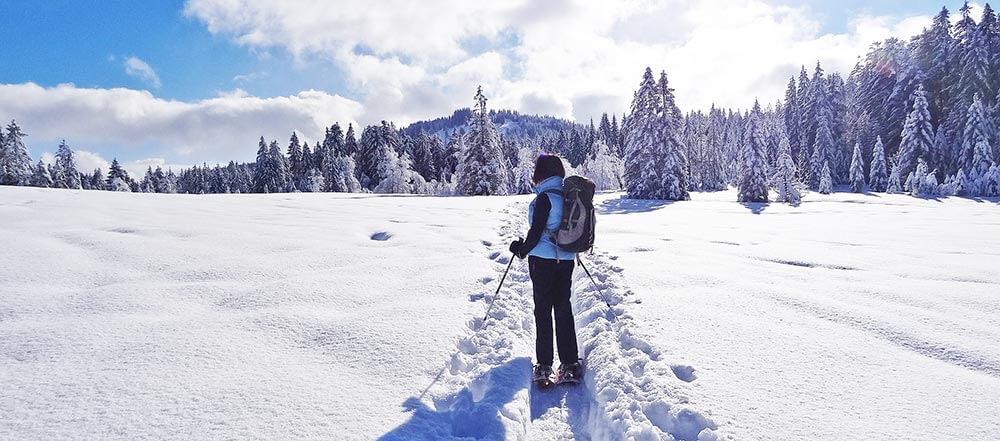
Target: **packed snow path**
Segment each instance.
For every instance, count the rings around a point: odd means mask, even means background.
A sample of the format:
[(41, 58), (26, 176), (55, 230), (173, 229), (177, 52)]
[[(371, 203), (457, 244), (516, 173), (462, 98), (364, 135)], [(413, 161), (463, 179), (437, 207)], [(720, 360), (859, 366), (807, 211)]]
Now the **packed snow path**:
[[(483, 239), (485, 256), (495, 262), (498, 276), (482, 278), (483, 292), (473, 293), (469, 299), (482, 301), (485, 309), (493, 302), (487, 321), (478, 316), (468, 321), (469, 335), (457, 342), (457, 349), (435, 380), (407, 405), (413, 412), (412, 419), (381, 438), (385, 440), (468, 438), (492, 440), (511, 439), (550, 440), (667, 440), (702, 441), (717, 440), (715, 422), (685, 404), (684, 384), (695, 380), (691, 367), (669, 364), (662, 353), (632, 333), (633, 319), (628, 312), (630, 293), (622, 281), (621, 268), (610, 263), (618, 257), (603, 254), (585, 255), (585, 262), (596, 280), (597, 287), (578, 266), (574, 274), (573, 302), (581, 356), (585, 361), (585, 383), (576, 386), (560, 385), (547, 390), (536, 389), (530, 382), (534, 336), (530, 280), (525, 262), (515, 261), (499, 294), (494, 298), (490, 289), (498, 283), (511, 258), (505, 246), (527, 230), (524, 201), (502, 210), (506, 218), (495, 239)], [(613, 306), (609, 311), (598, 289)]]

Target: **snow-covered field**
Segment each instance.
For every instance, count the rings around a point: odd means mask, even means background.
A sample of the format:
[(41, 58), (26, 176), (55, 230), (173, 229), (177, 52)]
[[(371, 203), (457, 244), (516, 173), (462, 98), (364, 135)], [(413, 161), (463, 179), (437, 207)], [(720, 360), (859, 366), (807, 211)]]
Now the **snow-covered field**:
[(233, 195), (155, 195), (0, 187), (0, 439), (448, 439), (651, 439), (712, 440), (885, 439), (1000, 440), (1000, 206), (995, 201), (929, 200), (893, 195), (811, 194), (801, 206), (743, 206), (732, 193), (695, 194), (692, 202), (661, 204), (601, 195), (597, 253), (585, 259), (614, 308), (609, 311), (581, 270), (576, 277), (574, 302), (581, 348), (587, 359), (587, 384), (538, 393), (528, 386), (533, 337), (527, 265), (516, 260), (487, 322), (481, 318), (508, 261), (507, 242), (525, 231), (524, 197), (450, 198), (323, 194)]

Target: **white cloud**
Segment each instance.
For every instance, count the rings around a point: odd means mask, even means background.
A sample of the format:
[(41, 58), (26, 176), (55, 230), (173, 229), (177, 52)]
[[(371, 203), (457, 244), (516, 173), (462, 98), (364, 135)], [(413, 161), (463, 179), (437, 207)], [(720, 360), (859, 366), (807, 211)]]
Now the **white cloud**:
[(690, 2), (678, 0), (629, 0), (602, 2), (583, 0), (552, 0), (497, 2), (473, 2), (460, 0), (388, 1), (347, 0), (337, 2), (336, 9), (314, 0), (271, 1), (267, 0), (188, 0), (184, 13), (205, 23), (211, 32), (229, 36), (237, 43), (256, 50), (283, 49), (301, 59), (330, 60), (339, 65), (362, 97), (368, 121), (386, 118), (403, 122), (444, 114), (457, 107), (471, 105), (472, 84), (484, 84), (492, 104), (530, 112), (552, 112), (584, 122), (601, 110), (624, 112), (645, 65), (668, 71), (683, 108), (706, 108), (713, 102), (723, 106), (748, 107), (756, 96), (769, 103), (780, 97), (789, 76), (820, 59), (828, 69), (847, 73), (872, 42), (891, 36), (910, 36), (929, 22), (929, 17), (855, 17), (848, 32), (839, 34), (820, 33), (820, 23), (804, 8), (782, 6), (763, 0), (723, 0), (712, 2)]
[(134, 56), (131, 56), (126, 59), (123, 64), (126, 74), (141, 79), (156, 88), (160, 88), (162, 84), (158, 75), (150, 65), (144, 61)]
[[(311, 90), (291, 96), (266, 98), (255, 97), (238, 90), (213, 98), (192, 102), (166, 100), (155, 97), (150, 92), (125, 89), (101, 89), (81, 88), (66, 84), (48, 88), (31, 83), (19, 84), (0, 84), (0, 114), (14, 117), (30, 136), (25, 140), (33, 151), (42, 151), (53, 147), (34, 143), (65, 138), (71, 146), (116, 145), (140, 148), (146, 153), (152, 148), (159, 148), (176, 159), (188, 159), (194, 162), (252, 158), (260, 136), (285, 142), (294, 129), (307, 141), (323, 137), (324, 128), (336, 121), (355, 122), (361, 111), (361, 104), (337, 95)], [(135, 155), (135, 151), (121, 151), (126, 156)]]

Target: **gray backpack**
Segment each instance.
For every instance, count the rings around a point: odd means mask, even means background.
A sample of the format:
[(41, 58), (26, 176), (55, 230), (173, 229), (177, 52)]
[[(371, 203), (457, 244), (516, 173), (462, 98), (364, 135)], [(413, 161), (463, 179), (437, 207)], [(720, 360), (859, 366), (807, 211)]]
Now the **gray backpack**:
[(559, 229), (552, 234), (553, 241), (561, 250), (577, 253), (585, 252), (593, 248), (595, 237), (595, 212), (593, 204), (593, 199), (596, 189), (595, 184), (587, 178), (579, 176), (571, 176), (564, 179), (562, 188), (563, 204), (562, 216)]

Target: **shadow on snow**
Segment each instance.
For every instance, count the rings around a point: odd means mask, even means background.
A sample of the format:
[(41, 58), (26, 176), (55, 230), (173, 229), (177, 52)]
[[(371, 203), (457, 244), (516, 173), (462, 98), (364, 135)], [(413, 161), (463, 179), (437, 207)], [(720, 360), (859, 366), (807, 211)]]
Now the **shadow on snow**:
[(413, 412), (409, 420), (379, 438), (380, 441), (415, 440), (436, 440), (456, 437), (483, 440), (502, 440), (506, 438), (506, 430), (500, 416), (500, 409), (510, 402), (518, 392), (529, 385), (532, 365), (530, 359), (521, 356), (496, 367), (473, 381), (458, 393), (435, 402), (436, 410), (429, 407), (416, 397), (409, 398), (403, 404), (403, 409)]
[(596, 207), (597, 212), (601, 214), (623, 214), (649, 212), (657, 210), (671, 204), (676, 201), (665, 200), (627, 199), (623, 197), (619, 199), (612, 199), (606, 200)]

